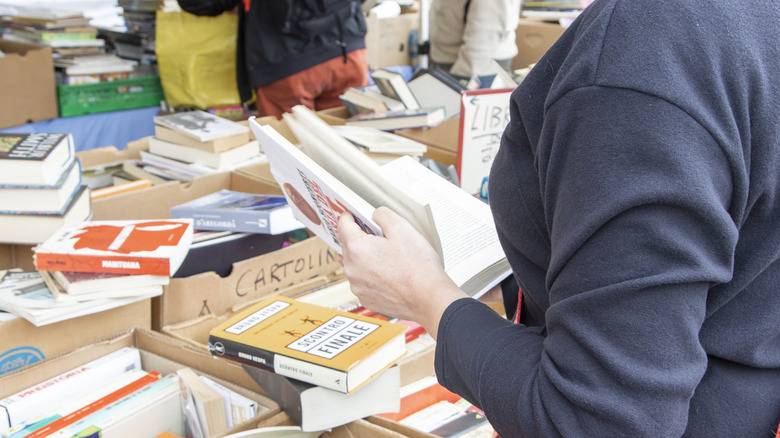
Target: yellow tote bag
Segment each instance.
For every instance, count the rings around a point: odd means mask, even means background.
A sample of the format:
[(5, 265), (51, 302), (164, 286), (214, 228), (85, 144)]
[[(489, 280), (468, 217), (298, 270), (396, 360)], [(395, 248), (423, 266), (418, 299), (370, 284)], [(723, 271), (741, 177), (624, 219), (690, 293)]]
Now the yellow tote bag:
[(238, 19), (237, 14), (225, 13), (215, 17), (198, 16), (185, 12), (165, 12), (157, 10), (156, 18), (155, 50), (162, 88), (167, 102), (174, 107), (183, 108), (195, 107), (200, 109), (241, 104), (236, 79), (236, 46)]

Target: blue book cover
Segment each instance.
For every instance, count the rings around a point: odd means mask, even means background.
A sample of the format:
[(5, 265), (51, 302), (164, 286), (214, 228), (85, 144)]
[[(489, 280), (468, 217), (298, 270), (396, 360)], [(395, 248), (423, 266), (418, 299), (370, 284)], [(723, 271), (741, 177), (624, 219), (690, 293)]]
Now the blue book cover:
[(279, 234), (302, 228), (305, 225), (296, 219), (285, 197), (280, 195), (254, 194), (224, 189), (179, 205), (173, 206), (170, 211), (171, 218), (193, 218), (195, 230), (208, 230), (242, 232), (266, 234)]

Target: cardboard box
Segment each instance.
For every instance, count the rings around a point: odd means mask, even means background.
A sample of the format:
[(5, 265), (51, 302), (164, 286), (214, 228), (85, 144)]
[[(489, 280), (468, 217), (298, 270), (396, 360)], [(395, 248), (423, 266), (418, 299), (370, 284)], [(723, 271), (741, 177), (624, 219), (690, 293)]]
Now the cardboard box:
[(157, 371), (164, 375), (183, 367), (190, 367), (199, 374), (203, 374), (255, 401), (264, 408), (255, 418), (233, 427), (220, 436), (226, 435), (253, 428), (261, 421), (273, 417), (281, 412), (277, 404), (265, 396), (260, 388), (239, 365), (223, 360), (216, 360), (206, 353), (193, 349), (170, 337), (145, 329), (136, 328), (122, 333), (116, 336), (92, 343), (67, 353), (30, 366), (23, 369), (0, 377), (0, 399), (10, 395), (124, 347), (135, 347), (141, 351), (142, 368), (148, 371)]
[[(20, 317), (5, 321), (0, 321), (0, 351), (0, 376), (48, 358), (59, 355), (136, 327), (148, 329), (151, 327), (151, 298), (116, 308), (38, 327)], [(0, 383), (0, 389), (5, 387)]]
[(557, 23), (548, 22), (521, 18), (518, 26), (516, 30), (516, 41), (518, 49), (518, 55), (513, 59), (511, 68), (514, 70), (525, 68), (532, 64), (536, 63), (549, 48), (561, 35), (565, 29)]
[(415, 12), (401, 14), (395, 17), (379, 18), (374, 14), (369, 14), (366, 19), (367, 27), (367, 33), (365, 37), (369, 69), (407, 65), (415, 63), (409, 51), (410, 34), (415, 30), (419, 31), (420, 23), (420, 14)]
[(46, 46), (30, 44), (0, 39), (0, 50), (6, 55), (0, 59), (0, 106), (0, 129), (58, 117), (57, 99), (55, 87), (54, 68), (51, 48)]

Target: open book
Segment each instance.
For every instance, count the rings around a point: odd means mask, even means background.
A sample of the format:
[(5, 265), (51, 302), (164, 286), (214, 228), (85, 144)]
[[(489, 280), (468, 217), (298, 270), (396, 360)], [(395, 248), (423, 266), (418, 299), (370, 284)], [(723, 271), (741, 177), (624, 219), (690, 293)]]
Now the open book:
[(382, 230), (372, 219), (374, 209), (383, 204), (408, 220), (434, 247), (442, 259), (445, 271), (470, 296), (479, 297), (511, 273), (511, 269), (500, 245), (488, 205), (437, 175), (413, 159), (405, 156), (380, 166), (364, 155), (313, 112), (302, 106), (297, 106), (283, 118), (301, 143), (302, 151), (269, 126), (260, 125), (254, 118), (250, 119), (250, 126), (266, 155), (274, 177), (282, 188), (298, 218), (312, 231), (340, 253), (341, 245), (338, 229), (338, 219), (343, 212), (349, 211), (365, 232), (382, 236)]

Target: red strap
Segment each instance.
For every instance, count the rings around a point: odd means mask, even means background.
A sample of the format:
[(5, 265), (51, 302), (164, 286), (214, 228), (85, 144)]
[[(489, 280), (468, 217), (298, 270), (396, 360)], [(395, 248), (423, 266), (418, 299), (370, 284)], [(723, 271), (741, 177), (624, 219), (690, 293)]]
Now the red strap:
[(249, 12), (250, 6), (250, 4), (251, 0), (243, 0), (244, 6), (244, 8), (245, 12)]
[(519, 324), (520, 320), (521, 309), (522, 299), (522, 289), (518, 287), (518, 302), (516, 312), (513, 321), (515, 324)]

